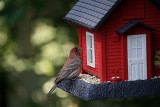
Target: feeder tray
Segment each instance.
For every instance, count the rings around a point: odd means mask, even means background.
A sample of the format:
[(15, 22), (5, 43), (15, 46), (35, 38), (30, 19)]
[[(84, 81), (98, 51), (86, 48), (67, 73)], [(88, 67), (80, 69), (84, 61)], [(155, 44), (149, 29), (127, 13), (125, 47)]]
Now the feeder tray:
[(77, 79), (74, 81), (73, 82), (69, 80), (62, 81), (57, 87), (71, 94), (84, 100), (100, 100), (105, 99), (120, 98), (137, 97), (143, 96), (147, 96), (160, 95), (160, 79), (158, 78), (156, 79), (144, 80), (128, 81), (114, 82), (110, 83), (106, 82), (107, 83), (93, 84), (87, 83), (82, 80), (78, 79)]

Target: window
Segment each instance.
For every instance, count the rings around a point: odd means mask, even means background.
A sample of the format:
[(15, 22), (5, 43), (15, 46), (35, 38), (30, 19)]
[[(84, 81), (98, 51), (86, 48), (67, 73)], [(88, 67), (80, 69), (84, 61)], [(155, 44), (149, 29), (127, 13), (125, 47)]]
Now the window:
[(91, 66), (91, 67), (95, 68), (95, 54), (94, 41), (94, 34), (87, 32), (86, 33), (86, 40), (87, 54), (87, 65)]

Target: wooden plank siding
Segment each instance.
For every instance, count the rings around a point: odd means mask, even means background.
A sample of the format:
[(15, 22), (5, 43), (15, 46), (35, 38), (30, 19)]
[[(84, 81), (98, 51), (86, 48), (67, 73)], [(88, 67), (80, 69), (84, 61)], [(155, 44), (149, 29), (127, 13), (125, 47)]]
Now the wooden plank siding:
[[(98, 36), (100, 32), (101, 31), (92, 31), (88, 29), (84, 28), (82, 28), (82, 42), (83, 56), (83, 71), (97, 76), (100, 77), (101, 65), (101, 55), (102, 57), (101, 52), (101, 48), (100, 50), (101, 44), (101, 40), (100, 36)], [(87, 65), (87, 60), (86, 45), (86, 31), (94, 34), (95, 52), (95, 68), (93, 68)]]
[[(109, 81), (111, 77), (115, 76), (115, 74), (113, 72), (115, 68), (117, 68), (119, 69), (119, 73), (118, 74), (123, 80), (127, 80), (128, 78), (128, 71), (127, 67), (123, 68), (121, 68), (123, 63), (121, 60), (123, 58), (122, 55), (123, 54), (121, 51), (122, 46), (121, 45), (121, 40), (117, 41), (113, 41), (113, 36), (116, 31), (125, 25), (132, 20), (137, 20), (142, 22), (156, 29), (156, 31), (151, 33), (151, 44), (152, 66), (152, 76), (160, 75), (160, 69), (156, 68), (154, 64), (155, 56), (155, 52), (158, 50), (160, 50), (160, 9), (159, 11), (157, 7), (149, 0), (144, 0), (144, 18), (142, 14), (141, 17), (137, 18), (130, 16), (127, 18), (125, 18), (128, 13), (123, 10), (125, 10), (124, 4), (128, 2), (132, 2), (132, 0), (123, 0), (116, 9), (108, 18), (103, 24), (100, 28), (101, 30), (102, 28), (105, 32), (105, 42), (106, 49), (105, 47), (106, 60), (106, 64), (107, 80), (105, 81)], [(125, 63), (125, 66), (128, 66), (128, 63)], [(124, 71), (121, 70), (126, 70), (125, 74), (124, 76)], [(133, 3), (129, 3), (127, 4), (132, 4), (133, 6)], [(140, 1), (142, 0), (139, 0), (136, 2)], [(126, 58), (127, 60), (127, 56), (125, 56)], [(140, 4), (139, 2), (137, 5)], [(128, 44), (123, 44), (126, 45)], [(132, 15), (131, 13), (130, 15)]]
[[(90, 73), (99, 77), (103, 77), (105, 72), (106, 80), (100, 81), (102, 82), (106, 81), (110, 81), (111, 77), (115, 76), (115, 75), (114, 71), (118, 69), (118, 74), (122, 79), (123, 80), (128, 80), (128, 64), (127, 60), (128, 60), (127, 54), (127, 50), (125, 50), (124, 46), (127, 46), (127, 43), (124, 41), (128, 41), (122, 36), (124, 35), (119, 35), (119, 40), (115, 41), (113, 38), (117, 30), (124, 26), (132, 20), (137, 20), (151, 27), (156, 29), (156, 31), (151, 31), (151, 43), (147, 43), (152, 45), (147, 48), (151, 48), (151, 53), (147, 53), (147, 54), (151, 54), (151, 63), (147, 63), (147, 67), (148, 66), (150, 66), (148, 64), (152, 64), (152, 69), (150, 68), (152, 72), (153, 73), (148, 75), (151, 76), (152, 74), (152, 77), (160, 75), (160, 69), (156, 68), (154, 64), (156, 51), (160, 50), (160, 10), (149, 0), (136, 0), (136, 3), (135, 1), (131, 0), (122, 0), (122, 1), (118, 6), (105, 21), (100, 27), (98, 30), (90, 30), (83, 27), (81, 27), (81, 30), (79, 30), (81, 37), (81, 42), (80, 46), (82, 46), (83, 50), (83, 56), (82, 54), (83, 64), (83, 71), (86, 72)], [(96, 67), (94, 68), (88, 66), (87, 64), (86, 43), (86, 31), (87, 31), (94, 34), (95, 50), (95, 57)], [(130, 9), (127, 10), (124, 8), (126, 8), (126, 4), (129, 4), (127, 8), (130, 8)], [(133, 14), (127, 11), (131, 9)], [(142, 33), (140, 28), (140, 30), (136, 32), (138, 32)], [(132, 11), (133, 5), (135, 8)], [(143, 2), (144, 4), (145, 5), (141, 6)], [(104, 41), (106, 43), (101, 43)], [(132, 2), (135, 2), (136, 6), (134, 3)], [(124, 68), (121, 66), (125, 66)], [(149, 32), (148, 30), (146, 33)], [(124, 59), (125, 61), (121, 60)], [(136, 9), (137, 6), (138, 9)]]

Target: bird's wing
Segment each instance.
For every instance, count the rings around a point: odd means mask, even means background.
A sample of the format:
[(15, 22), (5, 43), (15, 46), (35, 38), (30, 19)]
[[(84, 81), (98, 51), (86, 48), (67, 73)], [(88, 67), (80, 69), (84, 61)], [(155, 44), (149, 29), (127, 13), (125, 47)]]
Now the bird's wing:
[(55, 82), (57, 83), (66, 78), (76, 69), (77, 69), (77, 67), (81, 66), (80, 63), (81, 65), (81, 60), (79, 58), (75, 58), (70, 60), (68, 62), (68, 59), (66, 64), (65, 62), (65, 64), (61, 70), (60, 71), (60, 72), (57, 77)]

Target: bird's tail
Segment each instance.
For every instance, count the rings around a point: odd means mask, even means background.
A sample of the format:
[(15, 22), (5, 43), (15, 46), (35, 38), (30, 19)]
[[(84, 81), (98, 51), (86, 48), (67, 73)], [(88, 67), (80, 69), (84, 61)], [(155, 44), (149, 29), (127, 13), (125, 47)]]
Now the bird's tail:
[(49, 97), (55, 89), (57, 87), (56, 83), (51, 89), (47, 95)]

